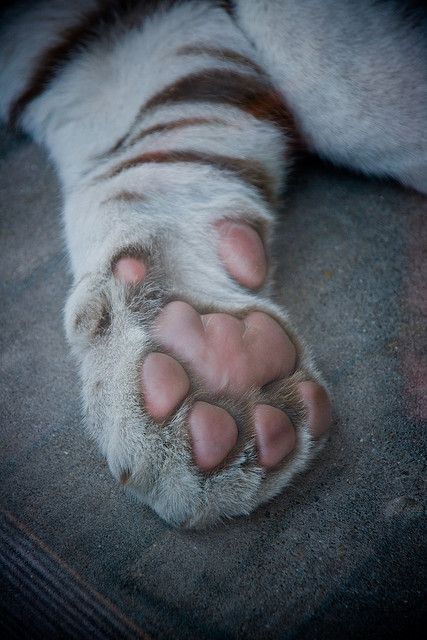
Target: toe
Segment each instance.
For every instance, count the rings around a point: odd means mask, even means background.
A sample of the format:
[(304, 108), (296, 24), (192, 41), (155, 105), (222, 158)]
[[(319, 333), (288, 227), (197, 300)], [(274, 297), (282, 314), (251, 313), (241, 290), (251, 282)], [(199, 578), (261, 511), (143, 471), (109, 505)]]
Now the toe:
[(259, 235), (249, 224), (241, 222), (236, 222), (229, 220), (222, 220), (216, 226), (219, 236), (219, 242), (218, 253), (225, 267), (231, 276), (244, 286), (253, 289), (259, 288), (264, 283), (267, 272), (267, 264), (264, 247), (261, 239)]
[(167, 304), (160, 314), (156, 321), (156, 336), (166, 348), (187, 362), (200, 359), (203, 355), (205, 344), (204, 328), (200, 316), (192, 306), (185, 302), (177, 300)]
[(142, 259), (128, 256), (124, 256), (118, 260), (114, 266), (113, 271), (115, 277), (119, 280), (129, 284), (135, 284), (141, 282), (145, 279), (147, 272), (147, 268)]
[(189, 423), (194, 458), (197, 465), (204, 470), (211, 470), (219, 465), (236, 445), (238, 436), (238, 432), (236, 424), (232, 417), (227, 411), (222, 408), (199, 400), (195, 404), (190, 414)]
[(318, 438), (326, 433), (330, 426), (332, 421), (331, 404), (328, 396), (324, 388), (318, 384), (310, 381), (306, 381), (299, 384), (299, 390), (308, 414), (308, 425), (313, 437)]
[(251, 312), (244, 320), (245, 330), (244, 339), (251, 356), (256, 385), (262, 386), (280, 377), (287, 376), (294, 372), (296, 361), (296, 349), (288, 336), (278, 323), (268, 314), (261, 312)]
[(286, 414), (280, 410), (269, 405), (259, 404), (255, 409), (254, 417), (255, 419), (255, 430), (258, 453), (258, 458), (261, 465), (266, 468), (274, 467), (293, 451), (296, 443), (296, 436), (294, 428), (290, 420)]
[(190, 381), (185, 371), (178, 361), (168, 355), (161, 353), (153, 352), (146, 357), (143, 363), (141, 371), (141, 384), (146, 410), (155, 420), (161, 420), (167, 417), (186, 396), (190, 387)]

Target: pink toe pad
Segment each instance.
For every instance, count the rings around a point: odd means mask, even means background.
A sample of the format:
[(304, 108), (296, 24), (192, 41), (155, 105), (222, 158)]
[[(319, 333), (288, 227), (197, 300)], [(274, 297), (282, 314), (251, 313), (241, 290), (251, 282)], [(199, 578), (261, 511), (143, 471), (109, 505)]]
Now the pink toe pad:
[(259, 235), (249, 224), (242, 222), (236, 222), (229, 220), (223, 220), (216, 224), (219, 235), (219, 241), (218, 252), (221, 259), (230, 275), (242, 285), (251, 289), (257, 289), (263, 284), (267, 273), (267, 262), (263, 243)]
[(230, 452), (237, 443), (238, 433), (236, 423), (230, 414), (222, 408), (202, 401), (197, 401), (191, 412), (189, 420), (191, 438), (194, 458), (197, 465), (204, 470), (210, 470), (219, 465)]
[(136, 258), (128, 256), (124, 256), (118, 260), (113, 269), (114, 276), (119, 280), (129, 284), (135, 284), (141, 282), (145, 279), (147, 272), (146, 266), (141, 258)]
[(313, 437), (318, 438), (325, 434), (329, 428), (332, 421), (331, 404), (328, 396), (324, 388), (318, 384), (311, 381), (306, 381), (299, 384), (299, 389), (308, 414), (308, 425)]
[(269, 405), (259, 404), (255, 410), (255, 430), (258, 449), (259, 462), (263, 467), (268, 468), (273, 467), (283, 460), (294, 449), (296, 442), (296, 436), (294, 428), (290, 420), (286, 414), (280, 410)]
[(149, 414), (156, 420), (161, 420), (167, 417), (187, 395), (190, 387), (190, 381), (185, 371), (179, 362), (170, 356), (162, 353), (153, 352), (146, 357), (143, 363), (141, 371), (141, 384), (146, 408)]

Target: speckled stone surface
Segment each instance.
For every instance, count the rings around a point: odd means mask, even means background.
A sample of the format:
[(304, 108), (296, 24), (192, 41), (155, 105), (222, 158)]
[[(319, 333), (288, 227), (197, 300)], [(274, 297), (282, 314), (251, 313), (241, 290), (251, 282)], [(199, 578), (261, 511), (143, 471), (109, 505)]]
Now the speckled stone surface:
[[(62, 309), (70, 281), (59, 216), (61, 199), (57, 181), (45, 155), (28, 140), (3, 131), (0, 140), (0, 292), (1, 506), (61, 558), (74, 572), (111, 602), (142, 631), (154, 638), (255, 638), (308, 639), (401, 637), (405, 630), (414, 638), (425, 615), (425, 479), (426, 358), (426, 228), (427, 198), (390, 183), (371, 180), (309, 161), (296, 174), (284, 199), (275, 247), (279, 260), (278, 293), (313, 350), (333, 393), (336, 422), (327, 446), (315, 465), (281, 496), (252, 515), (208, 531), (191, 532), (171, 530), (148, 509), (135, 503), (116, 485), (99, 453), (82, 430), (78, 379), (66, 345), (62, 325)], [(12, 588), (6, 571), (2, 573), (4, 617), (15, 604), (19, 587)]]

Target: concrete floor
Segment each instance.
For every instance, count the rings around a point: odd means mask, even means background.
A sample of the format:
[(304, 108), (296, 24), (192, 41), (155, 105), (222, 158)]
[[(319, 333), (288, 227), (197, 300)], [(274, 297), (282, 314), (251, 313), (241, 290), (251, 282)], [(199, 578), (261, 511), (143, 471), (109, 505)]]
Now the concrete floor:
[[(412, 640), (425, 616), (424, 476), (426, 399), (425, 388), (426, 358), (425, 304), (427, 199), (397, 185), (363, 178), (310, 161), (295, 176), (285, 199), (275, 247), (280, 258), (279, 292), (300, 331), (310, 344), (333, 391), (336, 420), (328, 445), (315, 466), (281, 496), (251, 516), (205, 532), (171, 530), (149, 510), (133, 502), (113, 480), (103, 460), (82, 429), (78, 379), (62, 333), (62, 309), (70, 281), (59, 222), (60, 196), (57, 181), (45, 156), (28, 139), (2, 131), (0, 141), (0, 234), (1, 306), (0, 418), (1, 422), (0, 495), (3, 529), (0, 618), (10, 636), (23, 637), (21, 628), (31, 629), (27, 637), (272, 638), (276, 639), (397, 638), (410, 631)], [(78, 585), (77, 604), (66, 605)], [(93, 622), (96, 609), (104, 622)], [(89, 615), (78, 608), (85, 601)]]

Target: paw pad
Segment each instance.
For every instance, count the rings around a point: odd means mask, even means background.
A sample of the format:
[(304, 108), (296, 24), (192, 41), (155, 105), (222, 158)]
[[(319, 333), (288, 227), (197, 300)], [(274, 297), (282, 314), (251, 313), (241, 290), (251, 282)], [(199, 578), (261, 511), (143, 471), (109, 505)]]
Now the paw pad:
[(138, 258), (130, 256), (123, 256), (117, 260), (113, 268), (113, 273), (116, 278), (121, 281), (128, 284), (136, 284), (144, 281), (147, 274), (147, 268), (142, 258)]
[(224, 409), (206, 402), (198, 401), (195, 404), (190, 414), (189, 423), (194, 459), (199, 468), (203, 470), (211, 470), (218, 466), (223, 461), (236, 445), (238, 437), (238, 432), (236, 424), (231, 415)]
[(249, 224), (243, 222), (228, 220), (222, 220), (215, 225), (218, 233), (218, 254), (229, 274), (240, 284), (250, 289), (257, 289), (261, 287), (266, 279), (267, 271), (267, 263), (264, 246), (260, 236)]
[[(114, 475), (170, 522), (199, 524), (249, 512), (258, 504), (276, 495), (289, 481), (294, 472), (306, 466), (314, 450), (313, 441), (323, 437), (331, 421), (330, 402), (324, 389), (314, 382), (309, 360), (288, 334), (285, 315), (272, 303), (265, 303), (246, 291), (239, 294), (239, 306), (232, 304), (224, 311), (208, 312), (186, 301), (172, 298), (180, 288), (162, 270), (163, 247), (159, 247), (159, 257), (153, 249), (150, 254), (136, 248), (118, 254), (107, 273), (85, 276), (72, 295), (67, 312), (69, 336), (84, 357), (85, 401), (89, 427), (100, 444)], [(262, 287), (267, 274), (267, 260), (261, 236), (248, 223), (224, 219), (214, 226), (218, 241), (218, 257), (234, 282), (252, 290)], [(236, 293), (235, 283), (230, 292)]]
[(190, 381), (184, 369), (178, 361), (166, 354), (153, 352), (146, 357), (143, 363), (141, 373), (141, 385), (147, 411), (155, 420), (162, 420), (167, 417), (186, 396), (190, 387)]

